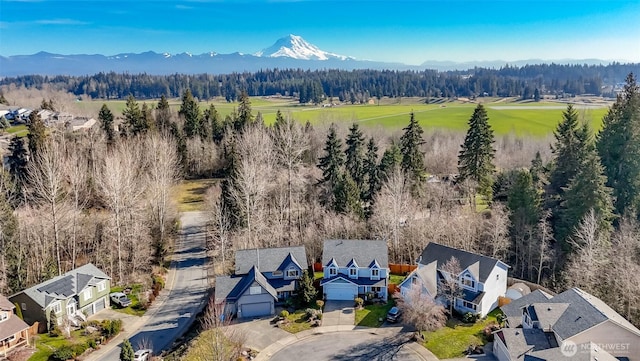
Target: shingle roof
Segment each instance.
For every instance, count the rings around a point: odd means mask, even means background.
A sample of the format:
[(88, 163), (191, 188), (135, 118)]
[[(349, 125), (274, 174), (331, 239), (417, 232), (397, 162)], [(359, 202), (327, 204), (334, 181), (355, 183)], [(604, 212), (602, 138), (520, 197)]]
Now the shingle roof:
[(470, 270), (479, 281), (484, 283), (496, 265), (501, 261), (497, 259), (469, 252), (431, 242), (426, 246), (418, 260), (418, 263), (425, 265), (437, 260), (439, 269), (453, 257), (457, 258), (460, 264), (462, 271), (470, 267)]
[(240, 250), (236, 251), (235, 260), (235, 274), (239, 275), (248, 273), (252, 266), (257, 266), (263, 272), (272, 272), (278, 270), (286, 258), (291, 254), (303, 271), (308, 267), (306, 253), (304, 246), (297, 246), (295, 247), (289, 247), (254, 249)]
[(321, 285), (324, 285), (333, 281), (337, 279), (341, 279), (360, 286), (373, 286), (386, 287), (386, 279), (373, 280), (368, 277), (351, 278), (342, 274), (337, 275), (326, 279), (321, 280)]
[(353, 258), (359, 266), (370, 265), (375, 259), (382, 268), (388, 268), (388, 251), (386, 241), (382, 240), (324, 240), (322, 264), (327, 265), (334, 258), (339, 267), (345, 267)]
[(628, 321), (599, 299), (585, 292), (578, 288), (571, 288), (552, 298), (549, 302), (558, 303), (569, 303), (570, 305), (553, 327), (554, 331), (564, 340), (593, 327), (607, 320), (609, 320), (626, 328), (640, 336), (640, 331)]
[(618, 359), (614, 357), (609, 353), (601, 348), (596, 344), (592, 342), (588, 342), (576, 345), (577, 352), (573, 355), (569, 356), (563, 354), (562, 349), (558, 347), (549, 349), (531, 352), (531, 354), (524, 357), (523, 361), (618, 361)]
[(25, 322), (15, 315), (11, 314), (8, 320), (6, 320), (1, 323), (2, 327), (0, 327), (0, 340), (3, 340), (21, 331), (30, 328)]
[(89, 285), (93, 285), (100, 281), (109, 279), (111, 278), (91, 263), (89, 263), (61, 275), (22, 291), (39, 305), (44, 308), (50, 304), (53, 300), (60, 299), (66, 299), (79, 293)]
[(235, 300), (241, 297), (250, 286), (255, 282), (261, 286), (270, 294), (277, 299), (277, 292), (273, 286), (272, 287), (262, 273), (258, 270), (256, 266), (253, 266), (245, 275), (232, 277), (226, 276), (216, 278), (216, 284), (215, 299), (217, 303), (222, 302), (223, 299), (231, 300)]
[(538, 321), (540, 324), (540, 328), (545, 331), (550, 332), (552, 328), (570, 305), (566, 303), (548, 303), (535, 303), (531, 305), (527, 308), (530, 315), (533, 321)]
[(430, 264), (418, 267), (415, 271), (415, 273), (422, 282), (422, 284), (433, 298), (437, 293), (437, 269), (436, 271), (437, 262), (432, 262)]
[(15, 307), (14, 305), (9, 299), (2, 295), (0, 295), (0, 310), (12, 312)]
[(512, 301), (508, 304), (501, 307), (502, 312), (506, 315), (509, 323), (509, 327), (515, 328), (521, 325), (522, 317), (522, 308), (534, 303), (540, 303), (547, 302), (552, 296), (540, 290), (536, 290), (518, 299)]
[(540, 350), (549, 349), (551, 346), (544, 332), (538, 329), (507, 328), (496, 332), (495, 336), (500, 338), (507, 347), (511, 360), (524, 360), (525, 354)]

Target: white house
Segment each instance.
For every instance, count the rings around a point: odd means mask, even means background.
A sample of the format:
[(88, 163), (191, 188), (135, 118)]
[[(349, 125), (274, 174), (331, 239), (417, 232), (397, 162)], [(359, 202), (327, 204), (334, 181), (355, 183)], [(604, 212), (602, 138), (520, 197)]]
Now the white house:
[[(507, 287), (507, 273), (509, 266), (497, 259), (441, 245), (433, 242), (427, 245), (418, 261), (418, 268), (407, 277), (400, 285), (401, 293), (406, 296), (411, 287), (420, 286), (423, 291), (436, 299), (440, 294), (440, 284), (444, 278), (456, 277), (462, 290), (462, 296), (455, 298), (454, 309), (462, 313), (470, 312), (484, 317), (492, 310), (498, 307), (498, 298), (505, 295)], [(457, 275), (450, 275), (441, 269), (452, 258), (458, 259), (461, 272)]]
[(365, 298), (369, 296), (387, 301), (387, 289), (389, 276), (387, 243), (383, 240), (325, 240), (322, 260), (324, 273), (322, 282), (324, 298), (328, 300), (353, 300), (357, 297)]

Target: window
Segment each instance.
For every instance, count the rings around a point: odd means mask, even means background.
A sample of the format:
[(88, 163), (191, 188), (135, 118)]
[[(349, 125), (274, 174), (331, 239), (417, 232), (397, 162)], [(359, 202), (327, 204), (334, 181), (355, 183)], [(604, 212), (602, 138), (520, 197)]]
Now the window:
[(417, 277), (413, 276), (411, 281), (412, 285), (416, 285), (418, 280)]
[(106, 282), (104, 281), (102, 281), (97, 284), (97, 288), (98, 292), (103, 292), (106, 288)]
[(16, 337), (15, 338), (15, 334), (13, 335), (12, 335), (1, 341), (4, 342), (8, 343), (14, 341)]
[(92, 288), (87, 288), (83, 293), (83, 297), (85, 301), (88, 300), (90, 300), (93, 296)]
[(337, 268), (333, 267), (329, 268), (329, 275), (332, 276), (338, 275), (337, 274)]
[(7, 312), (0, 312), (0, 322), (7, 320), (9, 317), (9, 313)]
[(374, 286), (372, 287), (371, 288), (372, 292), (380, 292), (382, 291), (382, 287)]
[(380, 277), (379, 274), (379, 269), (371, 269), (371, 278), (376, 279), (374, 278), (378, 278)]
[(299, 270), (295, 269), (288, 269), (287, 272), (287, 277), (299, 277)]
[(55, 302), (57, 303), (53, 304), (51, 308), (54, 313), (56, 314), (60, 314), (61, 312), (61, 306), (60, 302)]
[(475, 288), (475, 282), (469, 274), (465, 274), (463, 277), (463, 279), (462, 284), (467, 287), (470, 288)]
[(357, 268), (353, 267), (355, 268), (350, 268), (349, 271), (349, 276), (352, 278), (356, 278), (358, 274), (358, 272)]
[(259, 286), (253, 286), (251, 287), (250, 288), (250, 295), (254, 295), (261, 294), (261, 287)]

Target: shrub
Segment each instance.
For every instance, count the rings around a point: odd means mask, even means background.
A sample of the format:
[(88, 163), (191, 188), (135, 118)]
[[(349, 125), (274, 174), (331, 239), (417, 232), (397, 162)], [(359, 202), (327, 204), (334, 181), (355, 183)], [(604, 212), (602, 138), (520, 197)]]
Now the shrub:
[(284, 310), (280, 312), (280, 317), (285, 318), (287, 318), (289, 316), (289, 312), (286, 310)]
[(463, 315), (462, 320), (465, 323), (474, 323), (477, 321), (478, 317), (478, 316), (470, 312), (468, 312)]
[(79, 343), (72, 346), (73, 353), (73, 357), (76, 357), (81, 355), (86, 351), (88, 347), (87, 344), (83, 343)]
[(110, 338), (116, 335), (121, 331), (122, 325), (122, 321), (120, 320), (104, 320), (102, 324), (102, 332), (105, 337)]
[(316, 300), (316, 304), (318, 308), (322, 310), (324, 306), (324, 304), (325, 304), (323, 300)]
[(323, 313), (319, 310), (318, 310), (311, 308), (307, 308), (305, 311), (306, 316), (308, 319), (312, 319), (320, 317), (317, 315), (321, 315)]
[(91, 338), (87, 340), (87, 344), (88, 348), (97, 349), (97, 343), (95, 339), (93, 338)]
[(361, 308), (364, 302), (364, 300), (362, 298), (358, 297), (356, 299), (355, 297), (354, 303), (355, 301), (355, 306), (359, 308)]
[(55, 361), (65, 361), (73, 358), (74, 356), (74, 351), (71, 346), (67, 345), (63, 346), (62, 346), (54, 351), (54, 353), (50, 356), (50, 360)]

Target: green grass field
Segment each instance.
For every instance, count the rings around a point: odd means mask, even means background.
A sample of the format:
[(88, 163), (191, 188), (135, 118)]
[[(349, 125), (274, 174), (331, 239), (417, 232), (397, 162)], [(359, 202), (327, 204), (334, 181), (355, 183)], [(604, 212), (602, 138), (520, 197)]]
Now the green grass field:
[[(343, 122), (347, 123), (358, 122), (364, 127), (398, 130), (407, 125), (412, 111), (425, 130), (443, 129), (457, 131), (466, 131), (468, 121), (476, 107), (475, 103), (459, 101), (442, 102), (435, 104), (426, 104), (423, 98), (383, 99), (380, 104), (352, 105), (348, 104), (325, 108), (321, 106), (301, 105), (291, 99), (252, 97), (251, 102), (254, 115), (260, 112), (267, 124), (274, 122), (278, 110), (300, 122), (308, 121), (315, 125), (326, 125)], [(521, 102), (504, 99), (487, 98), (483, 100), (488, 113), (490, 122), (497, 136), (511, 133), (521, 136), (543, 137), (551, 133), (561, 119), (565, 104), (550, 101), (537, 103), (531, 102)], [(606, 114), (608, 107), (597, 107), (586, 108), (578, 106), (578, 111), (582, 119), (588, 120), (594, 130), (600, 129), (602, 117)], [(239, 103), (226, 103), (223, 98), (208, 102), (202, 102), (201, 106), (203, 110), (214, 104), (222, 117), (232, 113)], [(84, 111), (97, 113), (102, 104), (99, 100), (78, 103)], [(116, 116), (120, 116), (125, 105), (123, 100), (105, 102)], [(181, 99), (170, 99), (170, 105), (176, 112), (179, 108)], [(155, 106), (156, 101), (147, 101), (148, 105)]]

